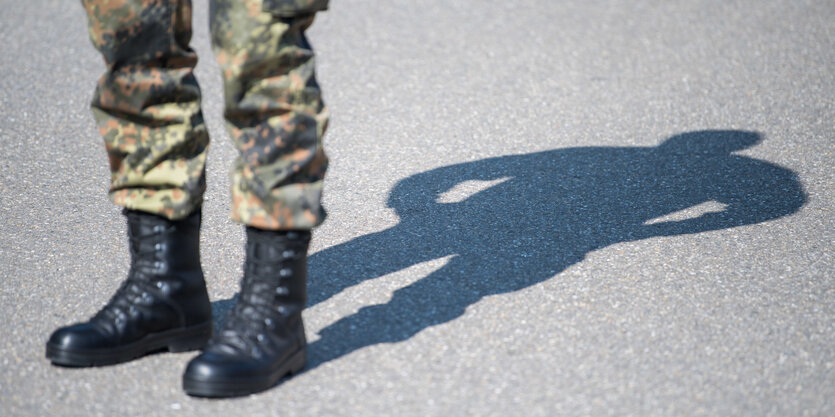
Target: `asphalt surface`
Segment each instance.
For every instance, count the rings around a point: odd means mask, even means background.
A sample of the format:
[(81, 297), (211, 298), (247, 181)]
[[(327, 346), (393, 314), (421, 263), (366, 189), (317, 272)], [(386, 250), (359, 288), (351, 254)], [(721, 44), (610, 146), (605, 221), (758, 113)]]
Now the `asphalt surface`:
[[(237, 400), (218, 401), (189, 399), (180, 389), (180, 374), (193, 353), (155, 355), (124, 365), (91, 369), (57, 369), (44, 360), (44, 343), (54, 328), (91, 316), (119, 285), (128, 264), (123, 218), (107, 200), (107, 160), (87, 105), (103, 65), (87, 39), (85, 17), (78, 2), (53, 0), (1, 1), (0, 31), (0, 416), (627, 416), (835, 416), (835, 186), (835, 3), (830, 0), (651, 1), (336, 0), (311, 28), (309, 36), (319, 56), (318, 76), (334, 116), (325, 143), (332, 161), (324, 198), (330, 217), (315, 233), (310, 260), (310, 305), (304, 316), (311, 345), (308, 370), (265, 393)], [(243, 230), (229, 220), (228, 173), (235, 152), (223, 131), (220, 77), (209, 47), (207, 0), (195, 1), (195, 47), (202, 59), (198, 69), (212, 141), (201, 253), (218, 322), (233, 303), (242, 260)]]

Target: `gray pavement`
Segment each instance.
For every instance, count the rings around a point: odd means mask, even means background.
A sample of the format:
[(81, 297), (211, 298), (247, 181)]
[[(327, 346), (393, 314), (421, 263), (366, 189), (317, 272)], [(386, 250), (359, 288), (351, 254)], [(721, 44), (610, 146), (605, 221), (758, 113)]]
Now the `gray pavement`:
[[(193, 353), (156, 355), (124, 365), (83, 370), (54, 368), (43, 358), (44, 342), (55, 327), (91, 316), (118, 286), (128, 263), (123, 220), (107, 199), (106, 155), (86, 106), (103, 64), (87, 40), (83, 11), (77, 2), (53, 0), (0, 1), (0, 336), (0, 415), (5, 416), (757, 416), (835, 416), (835, 186), (835, 1), (655, 1), (335, 0), (309, 32), (319, 56), (319, 78), (334, 116), (325, 144), (332, 159), (324, 200), (331, 216), (315, 234), (310, 263), (310, 308), (304, 312), (311, 344), (308, 370), (265, 393), (231, 401), (192, 400), (181, 392), (179, 375)], [(220, 78), (207, 40), (208, 0), (195, 1), (195, 48), (202, 58), (198, 70), (212, 142), (203, 234), (203, 261), (219, 321), (232, 304), (242, 260), (243, 231), (228, 219), (228, 170), (235, 152), (223, 131)]]

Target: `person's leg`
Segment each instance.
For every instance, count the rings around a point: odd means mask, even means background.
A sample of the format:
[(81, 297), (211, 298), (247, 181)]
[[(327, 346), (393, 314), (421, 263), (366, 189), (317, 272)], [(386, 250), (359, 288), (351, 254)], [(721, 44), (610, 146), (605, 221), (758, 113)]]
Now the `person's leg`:
[(91, 106), (108, 153), (111, 171), (110, 199), (119, 206), (156, 214), (173, 220), (181, 219), (200, 207), (205, 186), (204, 171), (209, 142), (200, 106), (200, 90), (193, 73), (198, 58), (188, 45), (191, 37), (191, 0), (82, 0), (88, 16), (90, 38), (105, 60), (106, 70), (99, 81)]
[(315, 77), (313, 53), (304, 33), (313, 21), (315, 12), (326, 7), (326, 1), (316, 0), (212, 0), (212, 33), (215, 50), (225, 81), (225, 113), (228, 129), (240, 153), (233, 171), (233, 219), (246, 225), (246, 258), (240, 295), (222, 330), (212, 339), (204, 352), (190, 362), (184, 374), (183, 387), (189, 395), (219, 397), (245, 395), (271, 388), (286, 374), (301, 371), (306, 361), (306, 343), (301, 314), (306, 302), (306, 256), (312, 228), (323, 221), (325, 214), (320, 203), (322, 183), (327, 163), (321, 144), (327, 121), (327, 115)]
[[(212, 0), (212, 43), (224, 78), (226, 127), (239, 152), (232, 174), (232, 218), (241, 223), (261, 229), (284, 230), (308, 230), (322, 222), (325, 216), (320, 201), (327, 160), (322, 147), (322, 138), (329, 119), (314, 72), (314, 54), (305, 36), (305, 31), (313, 22), (314, 12), (291, 14), (285, 6), (270, 6), (260, 0)], [(312, 0), (276, 3), (304, 3)], [(281, 10), (284, 17), (271, 11)]]
[(189, 0), (84, 0), (91, 39), (104, 58), (107, 70), (100, 80), (92, 104), (93, 112), (105, 141), (112, 171), (110, 197), (117, 204), (125, 207), (131, 255), (131, 267), (126, 279), (104, 308), (88, 321), (59, 329), (47, 341), (46, 356), (55, 364), (73, 366), (105, 365), (127, 361), (164, 347), (174, 352), (201, 348), (211, 335), (211, 309), (200, 264), (199, 249), (200, 205), (204, 188), (204, 169), (208, 140), (200, 111), (198, 87), (192, 73), (197, 58), (188, 46), (191, 33), (191, 8)]

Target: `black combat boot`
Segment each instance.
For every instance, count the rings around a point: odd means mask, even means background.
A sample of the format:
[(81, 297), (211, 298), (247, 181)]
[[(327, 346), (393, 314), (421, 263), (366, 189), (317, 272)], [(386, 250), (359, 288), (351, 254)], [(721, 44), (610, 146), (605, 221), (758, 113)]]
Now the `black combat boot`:
[(162, 217), (138, 211), (124, 210), (127, 219), (131, 258), (131, 265), (127, 278), (105, 306), (90, 321), (61, 328), (54, 332), (46, 345), (46, 357), (55, 364), (66, 366), (94, 366), (114, 364), (129, 361), (154, 351), (167, 350), (177, 352), (203, 348), (211, 336), (211, 308), (200, 264), (199, 247), (199, 231), (201, 216), (199, 210), (183, 220), (171, 221)]
[(205, 350), (188, 364), (183, 377), (183, 388), (189, 395), (205, 397), (221, 397), (242, 396), (265, 390), (275, 385), (285, 375), (298, 372), (304, 367), (306, 359), (306, 342), (301, 314), (306, 302), (307, 251), (310, 238), (309, 231), (269, 231), (247, 227), (246, 258), (240, 292), (236, 304), (219, 333), (214, 336)]

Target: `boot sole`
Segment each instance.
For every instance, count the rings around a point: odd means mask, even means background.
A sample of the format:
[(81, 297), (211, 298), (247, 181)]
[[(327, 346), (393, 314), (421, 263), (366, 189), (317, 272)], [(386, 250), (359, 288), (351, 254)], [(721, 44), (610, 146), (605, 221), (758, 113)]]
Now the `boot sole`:
[(205, 347), (212, 334), (212, 323), (210, 321), (182, 329), (174, 329), (162, 332), (152, 333), (137, 341), (119, 347), (97, 350), (66, 349), (47, 343), (46, 348), (46, 357), (55, 365), (70, 367), (87, 367), (113, 365), (130, 361), (154, 352), (166, 350), (173, 353), (197, 350)]
[(239, 397), (260, 392), (276, 386), (281, 379), (288, 375), (297, 374), (306, 366), (306, 350), (302, 349), (294, 354), (275, 370), (265, 375), (255, 376), (244, 379), (224, 379), (216, 378), (211, 380), (190, 378), (187, 374), (183, 378), (183, 389), (189, 395), (197, 397), (216, 398)]

